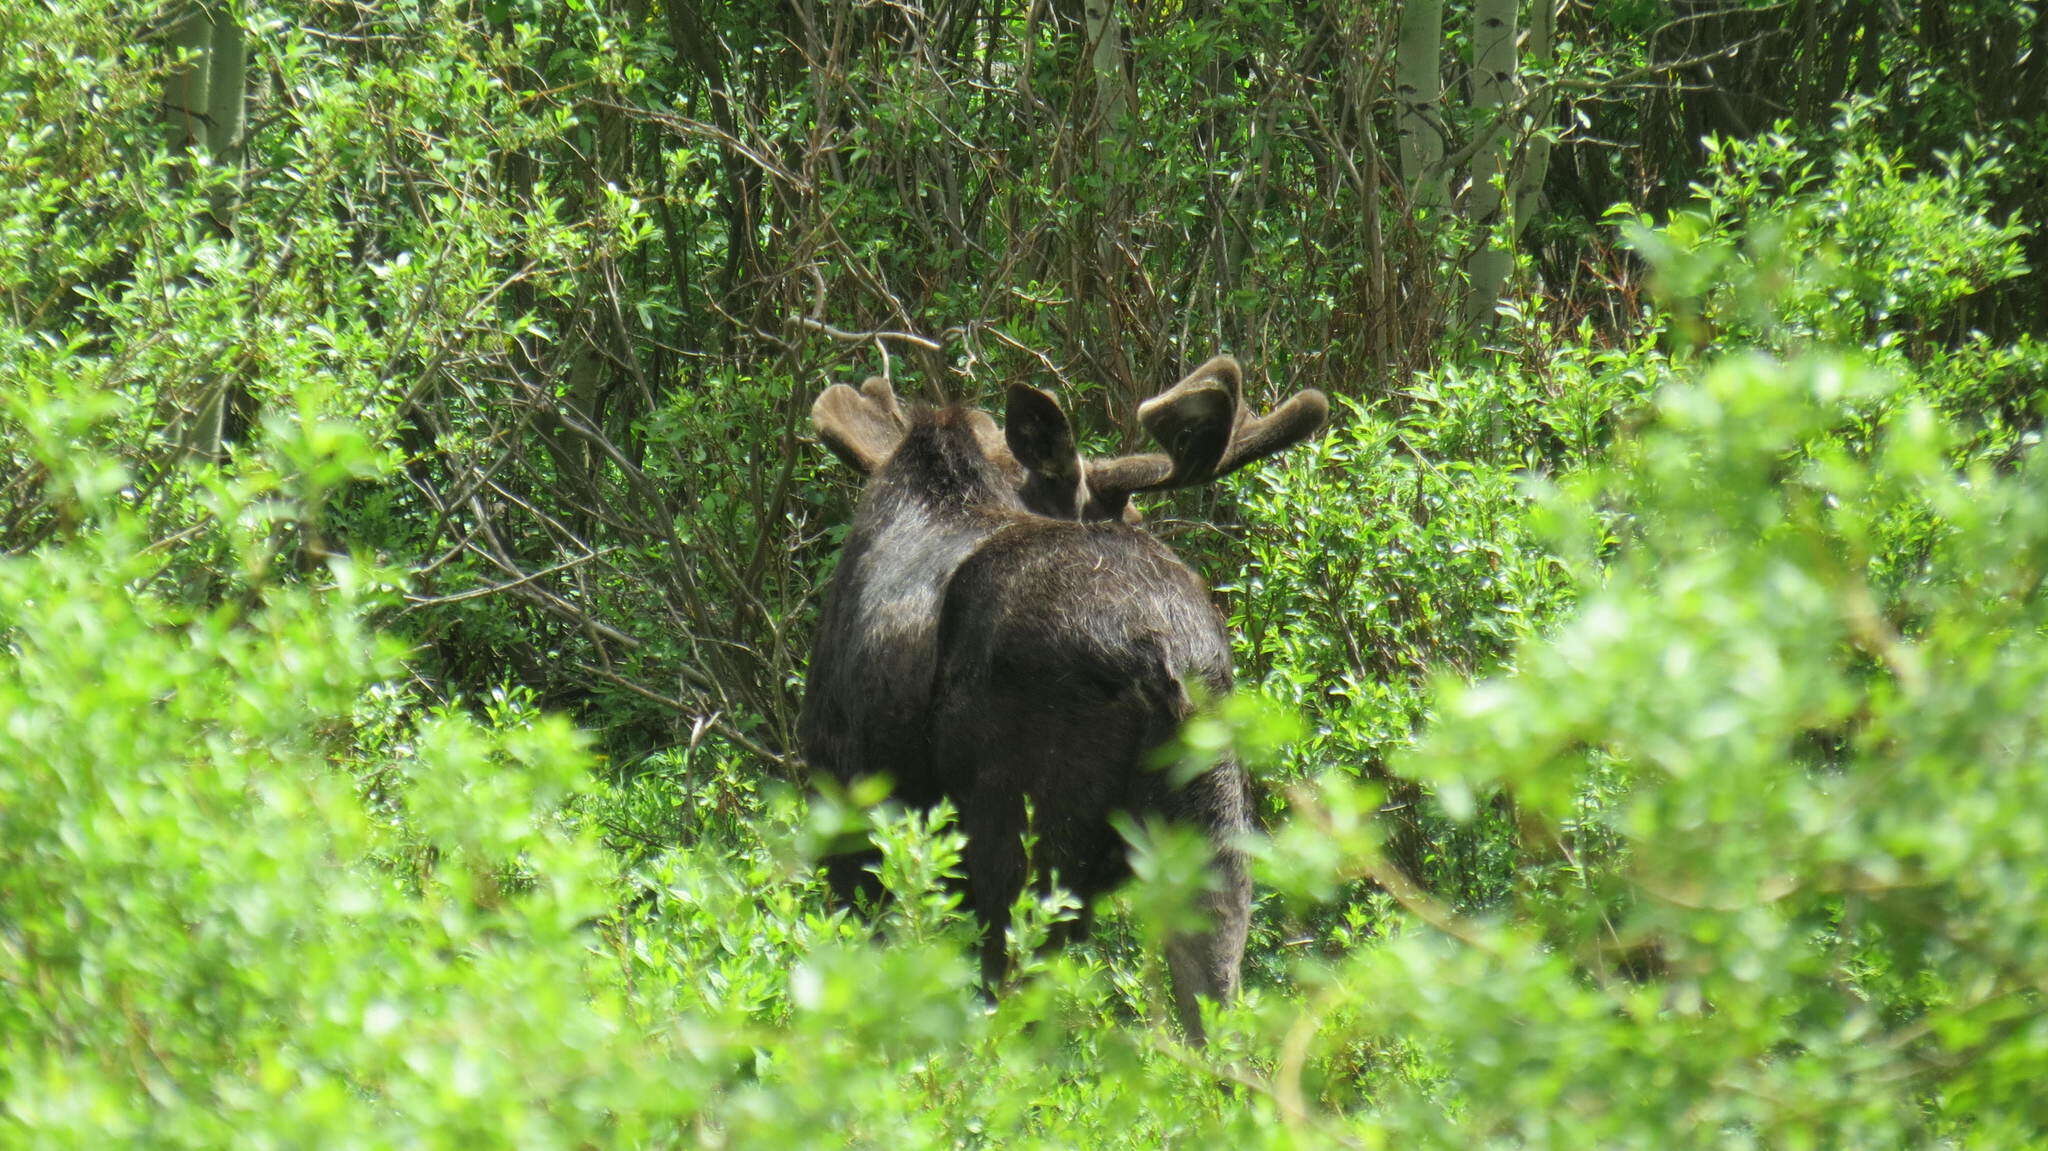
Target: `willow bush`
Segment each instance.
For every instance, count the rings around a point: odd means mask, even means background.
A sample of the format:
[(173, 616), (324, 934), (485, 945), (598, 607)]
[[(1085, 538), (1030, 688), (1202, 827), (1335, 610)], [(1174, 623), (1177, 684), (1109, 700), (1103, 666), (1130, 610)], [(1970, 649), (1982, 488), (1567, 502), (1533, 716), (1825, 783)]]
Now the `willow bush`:
[[(1672, 40), (1747, 35), (1731, 15), (1666, 26), (1637, 11), (1567, 11), (1558, 56), (1600, 82), (1567, 89), (1542, 238), (1484, 347), (1438, 338), (1453, 261), (1385, 176), (1387, 10), (1377, 5), (1174, 5), (1124, 13), (1122, 69), (1099, 68), (1078, 5), (91, 5), (45, 0), (0, 8), (0, 1137), (8, 1145), (1033, 1146), (2026, 1145), (2043, 1129), (2042, 691), (2042, 332), (2013, 305), (2037, 279), (2022, 191), (2040, 164), (2023, 100), (1986, 77), (2032, 75), (2040, 56), (1965, 75), (1959, 48), (2011, 23), (2000, 5), (1912, 28), (1827, 9), (1845, 50), (1754, 11), (1768, 59), (1821, 61), (1780, 123), (1728, 124)], [(1226, 343), (1280, 388), (1327, 387), (1341, 418), (1315, 448), (1149, 509), (1150, 523), (1224, 589), (1245, 689), (1184, 735), (1181, 755), (1237, 747), (1255, 766), (1265, 824), (1248, 991), (1193, 1052), (1173, 1036), (1156, 942), (1201, 875), (1184, 838), (1135, 828), (1140, 881), (1107, 903), (1091, 943), (1041, 955), (1029, 946), (1069, 906), (1056, 894), (1019, 911), (1019, 984), (993, 1003), (975, 991), (951, 826), (809, 791), (787, 737), (814, 605), (850, 493), (803, 431), (818, 386), (883, 368), (925, 398), (979, 398), (1018, 378), (1059, 387), (1104, 449), (1124, 447), (1130, 402)], [(246, 108), (237, 148), (198, 148), (165, 115), (195, 64), (239, 49)], [(874, 925), (829, 907), (810, 861), (851, 827), (877, 839), (892, 902)], [(242, 38), (191, 39), (197, 17)]]

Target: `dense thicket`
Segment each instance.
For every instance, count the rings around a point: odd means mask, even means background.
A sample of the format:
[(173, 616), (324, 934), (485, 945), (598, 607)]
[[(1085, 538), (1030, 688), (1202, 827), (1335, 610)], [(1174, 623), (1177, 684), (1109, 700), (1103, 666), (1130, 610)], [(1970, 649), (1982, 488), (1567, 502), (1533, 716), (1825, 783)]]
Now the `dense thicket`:
[[(1530, 34), (1505, 76), (1497, 3), (1447, 6), (1427, 57), (1395, 58), (1420, 3), (1102, 3), (91, 3), (32, 0), (0, 15), (0, 1050), (0, 1124), (10, 1143), (729, 1144), (2025, 1145), (2048, 1126), (2034, 1085), (2048, 1075), (2048, 748), (2040, 728), (2048, 526), (2040, 462), (2048, 36), (2031, 5), (1633, 4), (1511, 11)], [(1133, 404), (1225, 348), (1281, 392), (1316, 385), (1340, 398), (1338, 426), (1316, 446), (1147, 515), (1224, 589), (1247, 695), (1190, 728), (1186, 756), (1233, 745), (1259, 765), (1263, 867), (1246, 997), (1194, 1056), (1165, 1028), (1155, 941), (1188, 903), (1198, 852), (1162, 830), (1139, 833), (1139, 875), (1086, 949), (1035, 956), (1062, 901), (1025, 902), (1013, 920), (1022, 986), (991, 1009), (972, 993), (946, 826), (807, 797), (791, 735), (817, 593), (845, 519), (848, 483), (806, 437), (810, 400), (825, 383), (886, 371), (905, 395), (977, 401), (1020, 379), (1055, 390), (1105, 444), (1129, 439)], [(870, 820), (893, 901), (880, 934), (828, 910), (808, 861), (825, 840)], [(1515, 255), (1498, 301), (1476, 256)]]

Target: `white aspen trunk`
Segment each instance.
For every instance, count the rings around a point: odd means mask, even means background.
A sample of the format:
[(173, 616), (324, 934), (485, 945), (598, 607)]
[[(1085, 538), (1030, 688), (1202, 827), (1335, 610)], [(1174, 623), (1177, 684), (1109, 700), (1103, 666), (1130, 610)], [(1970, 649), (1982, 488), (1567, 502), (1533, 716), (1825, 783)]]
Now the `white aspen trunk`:
[(1129, 109), (1129, 96), (1125, 81), (1122, 56), (1123, 31), (1114, 0), (1087, 0), (1084, 9), (1086, 32), (1091, 50), (1091, 61), (1097, 88), (1097, 112), (1105, 127), (1121, 119)]
[(1529, 104), (1527, 141), (1517, 158), (1513, 188), (1512, 238), (1518, 241), (1539, 207), (1551, 152), (1551, 140), (1547, 133), (1553, 102), (1550, 87), (1549, 67), (1554, 60), (1554, 30), (1557, 0), (1535, 0), (1526, 46), (1526, 57), (1539, 75), (1544, 87)]
[(195, 2), (176, 18), (166, 31), (166, 50), (183, 61), (166, 73), (163, 104), (167, 148), (173, 153), (188, 154), (203, 149), (206, 141), (207, 90), (213, 27), (204, 8)]
[(243, 139), (246, 74), (246, 51), (243, 28), (235, 16), (224, 4), (210, 9), (209, 47), (206, 62), (206, 152), (214, 164), (230, 173), (230, 179), (215, 190), (210, 200), (215, 224), (223, 235), (232, 234), (232, 220), (239, 198)]
[(1402, 179), (1417, 209), (1439, 207), (1447, 200), (1448, 179), (1443, 163), (1445, 140), (1441, 111), (1442, 97), (1441, 58), (1443, 42), (1442, 0), (1403, 0), (1396, 50), (1396, 122)]
[(1469, 283), (1461, 318), (1467, 328), (1485, 328), (1492, 324), (1495, 306), (1512, 265), (1512, 252), (1503, 215), (1506, 144), (1510, 134), (1504, 121), (1514, 98), (1515, 80), (1516, 0), (1474, 0), (1472, 100), (1479, 117), (1479, 137), (1475, 140), (1468, 188), (1461, 210), (1472, 231), (1474, 248), (1466, 263)]
[[(166, 74), (163, 107), (167, 145), (172, 152), (188, 157), (205, 156), (215, 166), (226, 170), (230, 178), (209, 189), (207, 215), (218, 236), (231, 237), (239, 195), (239, 172), (242, 156), (246, 75), (246, 47), (243, 28), (228, 3), (190, 3), (167, 30), (166, 47), (181, 60)], [(224, 379), (209, 382), (201, 396), (177, 404), (169, 426), (183, 457), (194, 461), (220, 458), (230, 382)], [(188, 163), (173, 170), (181, 179), (193, 170)]]
[[(1130, 162), (1127, 150), (1121, 146), (1121, 137), (1129, 131), (1134, 96), (1124, 70), (1123, 29), (1115, 0), (1084, 0), (1083, 15), (1097, 97), (1093, 118), (1092, 153), (1095, 168), (1107, 179), (1101, 217), (1094, 222), (1092, 278), (1101, 299), (1112, 300), (1123, 291), (1123, 276), (1117, 244), (1128, 232), (1132, 203), (1125, 167)], [(1110, 363), (1132, 405), (1137, 402), (1140, 386), (1122, 341), (1115, 341)]]

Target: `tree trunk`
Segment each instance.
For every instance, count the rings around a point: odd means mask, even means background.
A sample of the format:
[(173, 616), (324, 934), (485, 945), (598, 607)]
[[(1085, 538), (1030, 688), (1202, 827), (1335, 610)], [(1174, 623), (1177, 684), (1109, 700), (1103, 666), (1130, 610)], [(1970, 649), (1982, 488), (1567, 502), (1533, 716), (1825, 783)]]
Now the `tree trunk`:
[(1548, 172), (1552, 142), (1548, 132), (1552, 104), (1550, 66), (1554, 59), (1554, 29), (1557, 0), (1536, 0), (1526, 44), (1527, 57), (1544, 88), (1529, 102), (1527, 139), (1516, 158), (1511, 239), (1518, 242), (1539, 207)]
[[(757, 228), (759, 201), (759, 172), (729, 143), (719, 149), (725, 179), (715, 191), (727, 231), (726, 262), (713, 292), (721, 300), (736, 296), (740, 282), (759, 274)], [(690, 62), (702, 84), (715, 126), (730, 143), (745, 137), (734, 108), (725, 56), (708, 17), (686, 0), (671, 0), (665, 6), (669, 44), (677, 59)]]
[(1511, 240), (1503, 223), (1506, 142), (1510, 136), (1505, 121), (1514, 98), (1516, 11), (1515, 0), (1474, 0), (1472, 103), (1481, 118), (1478, 138), (1474, 143), (1469, 185), (1461, 210), (1472, 232), (1473, 250), (1466, 263), (1469, 281), (1461, 318), (1467, 328), (1490, 327), (1501, 288), (1512, 266)]
[(1445, 137), (1441, 113), (1442, 0), (1404, 0), (1400, 18), (1396, 65), (1396, 121), (1402, 177), (1415, 208), (1423, 210), (1438, 208), (1447, 200), (1447, 178), (1443, 164)]
[(196, 154), (204, 149), (206, 142), (207, 89), (212, 41), (212, 23), (204, 7), (196, 3), (185, 8), (166, 29), (166, 49), (177, 61), (166, 74), (162, 106), (165, 120), (167, 150), (176, 155)]
[(212, 8), (206, 84), (206, 151), (212, 163), (229, 174), (209, 194), (213, 224), (222, 236), (233, 235), (233, 218), (239, 201), (246, 79), (246, 50), (243, 26), (225, 6)]
[(1129, 112), (1129, 94), (1124, 73), (1122, 51), (1123, 34), (1121, 20), (1115, 9), (1115, 0), (1088, 0), (1083, 8), (1097, 95), (1096, 114), (1105, 134)]
[[(180, 59), (166, 75), (163, 105), (167, 146), (187, 161), (173, 170), (175, 180), (189, 180), (200, 155), (225, 174), (208, 191), (208, 220), (219, 237), (231, 238), (238, 197), (243, 134), (246, 67), (245, 32), (227, 5), (191, 3), (167, 30), (167, 49)], [(171, 432), (182, 458), (191, 461), (217, 460), (221, 452), (230, 381), (223, 379), (210, 381), (196, 403), (179, 402), (171, 417)]]
[(1127, 299), (1127, 278), (1117, 244), (1128, 234), (1132, 202), (1129, 192), (1129, 153), (1123, 136), (1129, 131), (1133, 94), (1124, 68), (1123, 25), (1114, 0), (1084, 0), (1083, 17), (1095, 97), (1093, 114), (1089, 119), (1092, 163), (1102, 179), (1101, 213), (1090, 229), (1092, 241), (1085, 258), (1092, 264), (1087, 276), (1074, 279), (1075, 290), (1090, 291), (1103, 309), (1098, 330), (1110, 338), (1098, 341), (1095, 356), (1106, 361), (1099, 370), (1125, 405), (1134, 406), (1144, 394), (1144, 383), (1134, 365), (1142, 354), (1133, 356), (1134, 343), (1126, 334), (1144, 335), (1143, 326), (1128, 323), (1128, 312), (1117, 305)]

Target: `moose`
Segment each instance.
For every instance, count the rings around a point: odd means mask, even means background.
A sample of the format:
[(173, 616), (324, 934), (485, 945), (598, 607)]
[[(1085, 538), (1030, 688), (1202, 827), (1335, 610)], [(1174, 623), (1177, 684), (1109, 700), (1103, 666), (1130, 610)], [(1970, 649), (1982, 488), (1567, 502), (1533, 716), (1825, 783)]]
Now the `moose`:
[[(993, 991), (1008, 971), (1004, 929), (1032, 864), (1087, 902), (1129, 875), (1127, 852), (1111, 822), (1117, 812), (1194, 826), (1213, 850), (1203, 929), (1168, 941), (1175, 1014), (1192, 1040), (1203, 1038), (1197, 996), (1225, 1002), (1235, 994), (1248, 923), (1251, 885), (1242, 841), (1250, 826), (1243, 768), (1226, 759), (1178, 788), (1150, 762), (1204, 699), (1227, 694), (1233, 678), (1224, 623), (1200, 577), (1140, 526), (1134, 493), (1206, 483), (1307, 438), (1325, 422), (1329, 405), (1320, 391), (1304, 390), (1259, 419), (1247, 410), (1238, 362), (1220, 355), (1138, 408), (1139, 421), (1164, 451), (1084, 460), (1065, 412), (1051, 395), (1023, 383), (1010, 386), (1001, 428), (985, 411), (963, 406), (903, 408), (885, 379), (828, 387), (811, 412), (821, 442), (867, 481), (824, 602), (799, 723), (800, 744), (811, 768), (841, 782), (885, 775), (902, 803), (926, 808), (948, 799), (959, 814), (967, 902), (983, 925), (982, 980)], [(825, 861), (833, 889), (844, 902), (880, 893), (866, 857), (849, 853)], [(1026, 859), (1027, 801), (1036, 854)], [(1066, 934), (1086, 933), (1086, 910)]]

